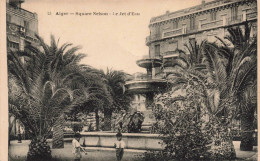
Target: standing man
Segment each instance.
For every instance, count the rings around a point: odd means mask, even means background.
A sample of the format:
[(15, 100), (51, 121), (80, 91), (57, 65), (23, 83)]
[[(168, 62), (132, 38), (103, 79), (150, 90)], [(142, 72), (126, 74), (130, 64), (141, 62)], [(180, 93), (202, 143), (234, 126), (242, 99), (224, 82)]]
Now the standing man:
[(116, 153), (117, 161), (121, 161), (124, 153), (125, 143), (122, 139), (122, 134), (119, 132), (116, 134), (117, 140), (114, 145), (114, 146), (116, 149)]

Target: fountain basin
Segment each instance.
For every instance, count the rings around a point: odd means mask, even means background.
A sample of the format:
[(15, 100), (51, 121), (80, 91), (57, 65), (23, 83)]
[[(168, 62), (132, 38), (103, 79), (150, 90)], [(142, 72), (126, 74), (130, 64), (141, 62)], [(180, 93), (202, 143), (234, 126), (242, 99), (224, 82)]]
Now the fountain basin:
[[(128, 149), (147, 150), (163, 150), (163, 146), (159, 143), (162, 143), (162, 140), (159, 134), (154, 134), (134, 133), (122, 133), (123, 136), (122, 139), (125, 143), (125, 148)], [(113, 148), (116, 141), (116, 133), (108, 132), (82, 132), (81, 135), (82, 136), (80, 142), (82, 145), (85, 140), (85, 145), (88, 147), (96, 147)]]

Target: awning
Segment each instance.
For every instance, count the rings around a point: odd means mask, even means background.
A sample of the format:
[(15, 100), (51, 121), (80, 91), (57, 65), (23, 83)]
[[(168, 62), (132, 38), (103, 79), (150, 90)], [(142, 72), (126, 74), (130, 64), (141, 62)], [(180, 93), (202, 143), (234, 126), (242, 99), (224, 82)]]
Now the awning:
[(20, 38), (12, 35), (8, 35), (7, 37), (9, 42), (10, 41), (16, 43), (20, 44), (18, 43), (20, 43)]

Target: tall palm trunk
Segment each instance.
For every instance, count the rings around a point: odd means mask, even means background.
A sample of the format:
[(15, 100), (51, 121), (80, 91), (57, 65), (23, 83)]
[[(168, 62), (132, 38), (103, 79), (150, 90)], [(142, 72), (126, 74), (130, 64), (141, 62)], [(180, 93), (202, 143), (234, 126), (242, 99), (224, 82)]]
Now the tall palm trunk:
[(241, 120), (241, 139), (240, 150), (245, 151), (252, 151), (253, 149), (253, 134), (254, 128), (253, 124), (254, 120), (254, 114), (251, 110), (250, 112), (246, 111), (242, 111)]
[(110, 108), (104, 108), (104, 131), (110, 131), (111, 129), (111, 125), (112, 111)]
[(31, 143), (29, 145), (29, 151), (27, 155), (27, 161), (46, 161), (51, 159), (52, 158), (51, 153), (50, 147), (47, 143), (46, 139), (44, 138), (39, 137), (37, 138), (32, 139)]
[(61, 115), (61, 116), (56, 122), (53, 127), (52, 145), (52, 147), (53, 149), (64, 148), (64, 134), (63, 127), (65, 122), (64, 115)]

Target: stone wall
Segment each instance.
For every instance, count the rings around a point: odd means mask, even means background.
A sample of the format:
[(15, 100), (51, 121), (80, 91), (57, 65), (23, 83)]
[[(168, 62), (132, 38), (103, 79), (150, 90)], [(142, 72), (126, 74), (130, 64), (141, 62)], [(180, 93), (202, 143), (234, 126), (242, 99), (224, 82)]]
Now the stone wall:
[[(159, 134), (145, 134), (127, 133), (123, 133), (122, 136), (123, 134), (122, 140), (125, 142), (126, 146), (125, 148), (128, 149), (148, 150), (163, 150), (163, 146), (159, 143), (162, 142), (161, 137), (159, 137)], [(116, 141), (116, 133), (104, 133), (98, 132), (100, 133), (94, 132), (90, 132), (84, 133), (84, 132), (80, 134), (82, 135), (80, 142), (82, 145), (85, 140), (85, 145), (88, 147), (100, 147), (113, 148)]]

